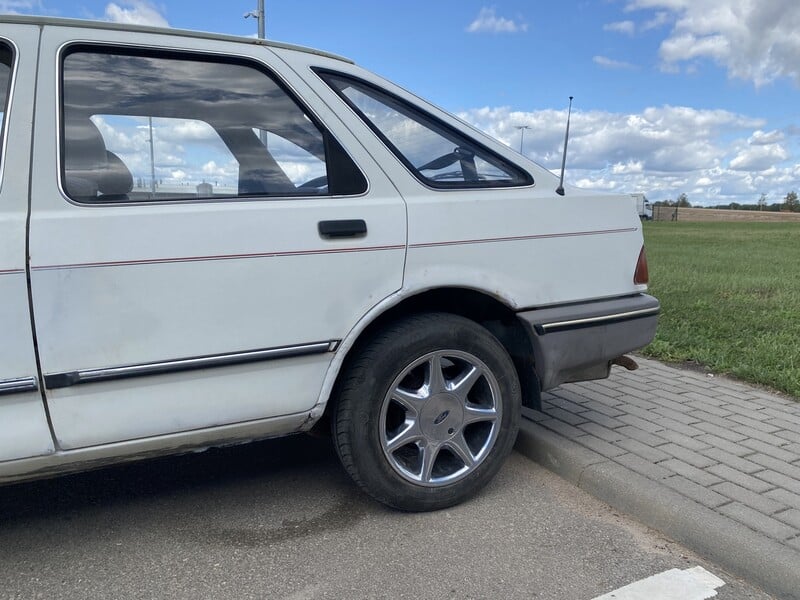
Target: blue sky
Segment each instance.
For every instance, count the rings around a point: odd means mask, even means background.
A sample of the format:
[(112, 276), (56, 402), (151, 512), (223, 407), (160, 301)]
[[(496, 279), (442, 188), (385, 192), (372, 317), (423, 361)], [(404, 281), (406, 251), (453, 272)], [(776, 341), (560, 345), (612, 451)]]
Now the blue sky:
[[(357, 0), (267, 0), (267, 37), (340, 53), (457, 114), (519, 150), (520, 135), (515, 125), (527, 125), (524, 153), (549, 168), (558, 165), (568, 96), (575, 96), (567, 180), (590, 188), (647, 193), (652, 200), (674, 198), (685, 192), (694, 204), (755, 203), (763, 192), (770, 202), (779, 202), (790, 189), (800, 191), (800, 3), (795, 0), (600, 0), (593, 2), (558, 2), (447, 0), (384, 2)], [(255, 34), (256, 22), (241, 15), (255, 8), (256, 0), (220, 2), (168, 0), (153, 3), (140, 0), (0, 0), (0, 11), (145, 23), (245, 35)]]

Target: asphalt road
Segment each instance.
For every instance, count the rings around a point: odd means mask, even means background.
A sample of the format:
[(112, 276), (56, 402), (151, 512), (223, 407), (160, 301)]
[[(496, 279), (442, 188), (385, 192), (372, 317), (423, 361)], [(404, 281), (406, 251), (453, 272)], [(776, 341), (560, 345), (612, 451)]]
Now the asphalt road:
[(655, 532), (627, 519), (515, 452), (489, 488), (467, 504), (430, 514), (403, 514), (383, 508), (361, 494), (342, 471), (328, 442), (301, 436), (175, 458), (163, 459), (47, 481), (0, 488), (0, 598), (285, 598), (293, 600), (324, 598), (503, 598), (587, 600), (667, 569), (701, 565), (727, 582), (717, 595), (721, 600), (770, 598)]

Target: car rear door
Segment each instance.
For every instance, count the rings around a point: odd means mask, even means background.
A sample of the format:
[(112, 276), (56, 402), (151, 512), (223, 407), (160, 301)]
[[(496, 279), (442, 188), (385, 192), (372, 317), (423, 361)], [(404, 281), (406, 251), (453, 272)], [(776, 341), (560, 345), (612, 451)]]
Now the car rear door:
[(44, 28), (34, 143), (30, 255), (32, 293), (42, 367), (55, 434), (62, 447), (67, 449), (300, 414), (314, 406), (337, 343), (370, 308), (401, 287), (406, 243), (405, 204), (389, 181), (330, 109), (305, 103), (311, 92), (296, 74), (280, 72), (280, 62), (267, 48), (198, 38), (49, 26)]
[(36, 59), (39, 31), (35, 26), (4, 24), (0, 30), (0, 109), (2, 113), (2, 148), (0, 168), (0, 297), (0, 418), (0, 462), (51, 453), (54, 447), (38, 382), (27, 287), (25, 230), (28, 206), (28, 170), (30, 157), (32, 102), (35, 83)]

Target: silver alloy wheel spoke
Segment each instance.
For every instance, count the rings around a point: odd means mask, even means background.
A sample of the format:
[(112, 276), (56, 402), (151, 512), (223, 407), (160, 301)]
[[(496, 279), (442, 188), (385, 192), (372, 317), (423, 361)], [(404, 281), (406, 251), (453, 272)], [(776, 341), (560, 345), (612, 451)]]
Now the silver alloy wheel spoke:
[(480, 408), (473, 406), (465, 406), (464, 426), (477, 422), (496, 421), (498, 418), (498, 412), (493, 408)]
[(446, 447), (450, 450), (463, 462), (465, 467), (470, 468), (475, 464), (476, 459), (465, 439), (462, 431), (451, 440), (446, 443)]
[(442, 357), (440, 354), (435, 354), (428, 362), (428, 376), (426, 386), (427, 395), (430, 396), (447, 391), (447, 387), (441, 361)]
[(415, 415), (418, 415), (425, 402), (429, 397), (427, 393), (420, 394), (419, 392), (414, 392), (402, 389), (398, 387), (392, 393), (392, 399), (399, 403), (406, 409), (410, 411)]
[(431, 481), (434, 466), (439, 453), (440, 446), (437, 444), (428, 443), (420, 446), (421, 458), (421, 463), (420, 476), (422, 481), (427, 483)]
[(451, 382), (448, 386), (449, 391), (455, 394), (464, 402), (466, 402), (469, 393), (475, 384), (483, 375), (483, 370), (475, 366), (470, 365), (469, 369), (459, 377)]
[(423, 439), (424, 437), (418, 426), (417, 421), (406, 420), (406, 427), (394, 437), (386, 441), (386, 447), (388, 452), (393, 452), (402, 447), (409, 444)]

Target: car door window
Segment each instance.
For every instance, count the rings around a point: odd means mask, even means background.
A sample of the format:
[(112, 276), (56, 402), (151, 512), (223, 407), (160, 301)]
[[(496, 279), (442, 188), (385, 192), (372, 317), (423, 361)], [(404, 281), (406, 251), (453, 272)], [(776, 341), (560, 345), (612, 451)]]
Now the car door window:
[(439, 188), (470, 188), (530, 185), (533, 181), (529, 174), (437, 119), (387, 91), (355, 78), (332, 72), (318, 71), (323, 80), (336, 91), (412, 172), (416, 177), (429, 186)]
[(74, 201), (93, 203), (260, 197), (311, 196), (333, 194), (360, 194), (366, 190), (366, 179), (337, 142), (268, 71), (250, 61), (195, 55), (81, 45), (68, 48), (64, 54), (62, 73), (62, 187)]

